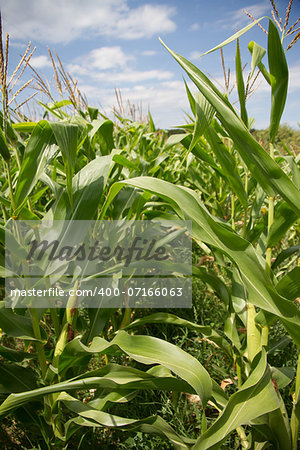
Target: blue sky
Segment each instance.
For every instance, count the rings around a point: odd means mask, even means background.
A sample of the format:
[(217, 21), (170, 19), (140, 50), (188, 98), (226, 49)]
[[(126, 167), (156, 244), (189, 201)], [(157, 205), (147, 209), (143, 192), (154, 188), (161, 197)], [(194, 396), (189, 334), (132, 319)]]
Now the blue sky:
[[(17, 60), (29, 41), (37, 48), (30, 62), (38, 71), (42, 71), (49, 80), (53, 81), (53, 72), (46, 47), (57, 51), (65, 67), (78, 82), (79, 89), (86, 94), (90, 105), (100, 107), (109, 115), (116, 102), (114, 88), (120, 89), (125, 104), (127, 100), (141, 106), (145, 115), (149, 107), (156, 124), (161, 127), (172, 127), (183, 123), (185, 114), (189, 109), (184, 86), (182, 70), (158, 41), (159, 35), (169, 47), (188, 58), (203, 71), (213, 77), (220, 89), (224, 91), (224, 80), (219, 51), (203, 57), (199, 56), (234, 33), (236, 28), (240, 29), (252, 21), (241, 10), (246, 9), (256, 18), (271, 14), (269, 1), (233, 0), (188, 0), (184, 1), (174, 0), (84, 0), (0, 0), (4, 32), (10, 35), (10, 60), (9, 69), (12, 73)], [(287, 54), (290, 70), (290, 84), (286, 110), (282, 120), (296, 128), (299, 121), (300, 67), (300, 40)], [(269, 88), (261, 78), (261, 83), (248, 102), (248, 113), (256, 119), (255, 128), (268, 127), (270, 99)], [(251, 39), (266, 47), (266, 35), (256, 25), (240, 41), (243, 63), (249, 63), (245, 69), (245, 78), (250, 66), (250, 55), (246, 45)], [(234, 65), (235, 43), (224, 48), (225, 66), (231, 69), (231, 87), (235, 84)], [(300, 0), (294, 0), (290, 20), (290, 26), (300, 15)], [(276, 1), (280, 15), (284, 17), (288, 1)], [(232, 102), (236, 101), (235, 88), (231, 95)], [(30, 70), (26, 69), (25, 77), (31, 78)], [(267, 19), (263, 20), (262, 25), (267, 29)], [(189, 83), (193, 92), (197, 90)]]

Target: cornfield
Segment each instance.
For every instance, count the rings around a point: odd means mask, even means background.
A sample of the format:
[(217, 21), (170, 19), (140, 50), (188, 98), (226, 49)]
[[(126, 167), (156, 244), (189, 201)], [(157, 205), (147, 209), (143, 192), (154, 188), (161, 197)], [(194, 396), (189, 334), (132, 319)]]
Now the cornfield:
[[(139, 121), (115, 111), (115, 122), (89, 105), (59, 60), (59, 71), (51, 54), (61, 101), (52, 97), (44, 104), (45, 118), (35, 122), (10, 106), (20, 91), (12, 91), (23, 64), (30, 68), (30, 48), (26, 52), (12, 77), (7, 74), (8, 40), (1, 44), (0, 55), (2, 98), (0, 138), (1, 168), (1, 221), (0, 230), (1, 252), (0, 352), (1, 448), (45, 449), (126, 448), (223, 449), (228, 448), (297, 450), (299, 439), (300, 401), (300, 326), (299, 303), (300, 292), (299, 237), (300, 194), (299, 151), (282, 142), (279, 148), (276, 140), (287, 97), (289, 70), (285, 54), (297, 41), (297, 34), (285, 45), (296, 24), (288, 29), (288, 16), (284, 26), (280, 25), (274, 6), (273, 19), (257, 19), (209, 52), (218, 51), (226, 45), (236, 45), (235, 66), (239, 111), (201, 70), (163, 43), (169, 58), (173, 57), (193, 83), (195, 93), (185, 84), (190, 107), (189, 121), (170, 135), (156, 128), (150, 112), (146, 120)], [(77, 307), (75, 296), (70, 296), (66, 307), (8, 307), (5, 298), (5, 279), (17, 275), (6, 272), (5, 253), (7, 239), (16, 239), (10, 230), (17, 228), (19, 222), (75, 221), (148, 221), (177, 223), (178, 219), (192, 224), (188, 231), (193, 241), (193, 308), (157, 309), (128, 307), (92, 308)], [(254, 137), (247, 111), (247, 99), (259, 72), (270, 86), (271, 110), (267, 150)], [(248, 47), (251, 57), (251, 72), (245, 77), (238, 38), (267, 21), (266, 49), (251, 40)], [(22, 243), (18, 242), (12, 257), (19, 267), (26, 263)], [(43, 79), (35, 72), (37, 89), (51, 95)], [(75, 271), (71, 283), (78, 285)]]

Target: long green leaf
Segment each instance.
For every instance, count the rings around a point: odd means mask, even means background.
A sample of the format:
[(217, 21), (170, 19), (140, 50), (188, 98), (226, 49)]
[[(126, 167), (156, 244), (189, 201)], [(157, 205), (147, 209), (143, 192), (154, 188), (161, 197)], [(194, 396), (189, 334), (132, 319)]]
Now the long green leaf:
[(242, 425), (247, 424), (252, 420), (263, 414), (279, 409), (280, 405), (276, 392), (271, 381), (271, 375), (270, 370), (267, 365), (266, 352), (262, 352), (255, 368), (240, 390), (231, 396), (224, 410), (217, 420), (213, 424), (198, 440), (193, 449), (196, 450), (207, 450), (213, 448), (218, 448), (220, 445), (233, 430)]
[(67, 185), (67, 189), (71, 204), (71, 207), (73, 207), (72, 192), (72, 180), (74, 172), (77, 149), (78, 135), (78, 131), (79, 127), (73, 124), (62, 122), (51, 122), (50, 124), (56, 140), (57, 144), (61, 151), (63, 158), (66, 170)]
[[(204, 406), (211, 396), (212, 386), (210, 377), (206, 371), (198, 361), (193, 357), (174, 345), (154, 337), (146, 336), (130, 336), (124, 331), (120, 331), (110, 343), (99, 337), (95, 337), (89, 347), (84, 346), (79, 340), (74, 340), (67, 344), (65, 348), (64, 353), (77, 355), (79, 351), (93, 353), (109, 353), (116, 346), (135, 360), (144, 364), (160, 364), (173, 372), (192, 386), (199, 396)], [(61, 364), (59, 370), (65, 369)], [(62, 356), (62, 364), (63, 362), (63, 354)]]
[(107, 155), (111, 152), (114, 147), (113, 132), (113, 122), (110, 120), (99, 120), (97, 119), (92, 122), (93, 127), (90, 133), (90, 137), (92, 138), (97, 134), (100, 144), (101, 154), (103, 155)]
[(268, 154), (252, 136), (241, 120), (235, 113), (233, 108), (208, 78), (195, 66), (183, 57), (170, 49), (162, 42), (165, 47), (183, 68), (202, 93), (215, 109), (219, 119), (232, 139), (239, 153), (252, 174), (262, 186), (268, 195), (273, 196), (277, 192), (285, 199), (298, 215), (300, 215), (300, 198), (299, 191), (294, 184), (279, 166)]
[(9, 336), (10, 336), (26, 340), (36, 340), (34, 334), (31, 321), (29, 318), (16, 314), (10, 309), (5, 307), (5, 303), (3, 300), (0, 304), (0, 328)]
[[(249, 78), (250, 79), (253, 75), (256, 67), (257, 65), (262, 72), (263, 72), (262, 68), (262, 64), (261, 62), (263, 58), (266, 53), (266, 50), (254, 41), (252, 41), (248, 44), (248, 48), (252, 56), (251, 63), (251, 72)], [(269, 79), (269, 83), (270, 85), (270, 81)]]
[(266, 246), (271, 248), (277, 244), (283, 237), (297, 219), (297, 216), (293, 210), (286, 202), (282, 201), (276, 205), (275, 209), (275, 213), (274, 220), (272, 224), (268, 233), (267, 241)]
[(40, 167), (44, 152), (47, 146), (51, 143), (52, 133), (51, 127), (47, 121), (43, 120), (36, 125), (26, 146), (24, 155), (15, 191), (15, 201), (17, 207), (21, 205), (33, 188), (37, 178), (41, 172)]
[(259, 19), (254, 21), (240, 30), (241, 31), (238, 31), (230, 37), (210, 50), (201, 55), (202, 56), (206, 55), (225, 46), (234, 41), (240, 37), (244, 34), (249, 30), (267, 16), (264, 16)]
[(37, 384), (35, 375), (33, 371), (28, 367), (26, 368), (16, 364), (6, 364), (0, 363), (0, 394), (6, 393), (5, 394), (13, 392), (16, 393), (18, 392), (29, 391), (36, 388)]
[(290, 300), (294, 301), (296, 298), (300, 297), (300, 266), (297, 266), (281, 278), (279, 282), (276, 286), (276, 290), (282, 295), (283, 295)]
[(213, 218), (206, 209), (195, 192), (187, 188), (174, 185), (165, 181), (148, 177), (139, 177), (114, 184), (107, 199), (106, 208), (123, 186), (128, 185), (149, 191), (168, 201), (177, 214), (186, 220), (192, 220), (193, 224), (192, 234), (195, 239), (219, 249), (231, 259), (236, 264), (240, 271), (248, 291), (248, 298), (251, 303), (276, 315), (280, 318), (287, 329), (300, 347), (300, 337), (299, 333), (300, 319), (300, 315), (296, 306), (278, 294), (264, 270), (261, 261), (251, 244), (235, 233), (230, 227), (226, 226)]
[(270, 141), (274, 143), (275, 136), (278, 130), (279, 125), (284, 108), (286, 100), (288, 85), (288, 66), (286, 60), (284, 51), (282, 47), (281, 40), (276, 25), (269, 19), (268, 42), (268, 57), (270, 76), (272, 94), (270, 126)]
[(111, 155), (97, 157), (85, 166), (73, 177), (72, 184), (73, 210), (71, 210), (68, 196), (65, 191), (62, 192), (60, 197), (54, 207), (45, 217), (45, 219), (50, 219), (52, 214), (54, 219), (59, 220), (92, 220), (94, 217), (108, 179), (109, 174), (113, 164)]
[(238, 197), (240, 201), (244, 208), (247, 208), (248, 202), (248, 198), (244, 188), (244, 185), (242, 181), (238, 172), (235, 159), (226, 147), (217, 134), (211, 126), (207, 128), (205, 135), (206, 138), (210, 144), (212, 150), (215, 154), (221, 166), (229, 184), (234, 192)]
[(229, 356), (231, 356), (231, 348), (229, 343), (220, 335), (209, 327), (201, 325), (188, 321), (177, 316), (173, 314), (158, 312), (133, 321), (123, 329), (127, 330), (131, 329), (147, 324), (153, 324), (160, 323), (167, 324), (184, 327), (197, 331), (205, 336), (211, 341), (215, 343), (220, 347), (226, 351)]
[[(153, 370), (153, 368), (146, 372), (141, 371), (133, 368), (110, 364), (102, 368), (89, 372), (83, 374), (73, 379), (25, 392), (15, 393), (6, 398), (0, 406), (0, 415), (4, 414), (29, 402), (35, 401), (46, 395), (61, 392), (95, 388), (112, 390), (117, 389), (127, 390), (146, 389), (173, 390), (177, 392), (195, 392), (192, 387), (188, 383), (173, 376), (167, 371)], [(105, 342), (104, 347), (102, 342), (101, 352), (105, 352), (110, 347), (108, 342), (100, 338), (95, 338), (92, 345), (92, 351), (90, 351), (90, 347), (86, 347), (76, 338), (68, 348), (74, 350), (75, 348), (81, 352), (89, 353), (98, 352), (94, 347), (100, 348), (100, 340)]]
[[(167, 422), (158, 416), (153, 416), (138, 420), (114, 415), (92, 408), (90, 404), (86, 405), (68, 394), (62, 393), (58, 396), (58, 401), (62, 401), (66, 407), (79, 416), (78, 419), (71, 419), (74, 424), (74, 422), (82, 426), (87, 426), (94, 427), (96, 426), (112, 428), (117, 428), (125, 430), (132, 430), (141, 431), (145, 433), (152, 433), (162, 435), (171, 441), (175, 449), (181, 450), (190, 448), (183, 441), (193, 441), (188, 439), (180, 437)], [(70, 421), (67, 425), (67, 428), (70, 424)]]
[[(209, 126), (213, 118), (214, 114), (214, 110), (210, 104), (202, 94), (199, 92), (195, 94), (194, 109), (195, 121), (193, 133), (192, 140), (190, 144), (189, 151), (192, 151), (195, 146), (198, 142), (200, 138), (204, 133)], [(188, 89), (187, 84), (186, 87), (189, 99), (191, 95)], [(191, 108), (193, 104), (191, 98), (190, 100)]]
[(6, 139), (1, 128), (0, 129), (0, 153), (6, 162), (8, 162), (10, 159), (10, 154)]
[(279, 254), (276, 259), (272, 265), (272, 269), (274, 269), (280, 265), (281, 263), (292, 255), (295, 254), (300, 254), (300, 244), (298, 244), (298, 245), (290, 247), (286, 249), (285, 249), (280, 253)]
[(237, 39), (236, 48), (235, 67), (236, 65), (236, 79), (239, 101), (240, 104), (241, 118), (246, 126), (248, 126), (248, 117), (246, 107), (246, 102), (245, 89), (243, 75), (241, 58), (240, 53), (239, 39)]

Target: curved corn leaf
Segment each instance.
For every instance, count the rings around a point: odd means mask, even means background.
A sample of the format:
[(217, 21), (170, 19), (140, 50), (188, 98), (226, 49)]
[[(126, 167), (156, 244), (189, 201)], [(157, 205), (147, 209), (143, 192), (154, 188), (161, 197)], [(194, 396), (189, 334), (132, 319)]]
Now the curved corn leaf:
[(30, 353), (24, 352), (14, 349), (0, 345), (0, 355), (4, 357), (7, 361), (18, 362), (28, 359), (36, 358), (36, 354), (34, 353)]
[(235, 67), (236, 65), (236, 80), (239, 100), (240, 106), (241, 118), (246, 126), (248, 127), (248, 117), (246, 107), (246, 99), (244, 82), (243, 75), (241, 58), (240, 53), (239, 39), (237, 39), (236, 48)]
[(36, 340), (32, 326), (31, 320), (28, 318), (15, 313), (10, 309), (5, 307), (5, 302), (1, 300), (0, 305), (0, 328), (9, 336), (10, 336), (26, 340)]
[(207, 77), (195, 66), (186, 59), (170, 49), (161, 41), (166, 48), (187, 73), (191, 79), (214, 108), (220, 121), (232, 139), (237, 150), (252, 174), (261, 185), (268, 195), (273, 196), (277, 192), (281, 195), (296, 213), (300, 216), (300, 198), (299, 191), (295, 185), (279, 166), (268, 154), (252, 136), (249, 131), (234, 111), (232, 105), (224, 97)]
[(269, 20), (268, 41), (268, 57), (270, 76), (272, 95), (270, 125), (270, 141), (274, 143), (275, 136), (278, 130), (279, 125), (284, 108), (286, 100), (288, 85), (288, 68), (284, 52), (278, 30), (272, 20)]
[(37, 384), (35, 375), (33, 371), (28, 367), (26, 368), (16, 364), (6, 364), (0, 363), (0, 393), (5, 394), (13, 392), (16, 393), (26, 391), (26, 392), (36, 388)]
[(299, 328), (300, 324), (300, 314), (296, 306), (278, 294), (264, 270), (261, 260), (250, 243), (238, 235), (229, 227), (214, 219), (206, 209), (195, 192), (187, 188), (171, 184), (163, 180), (146, 177), (138, 177), (113, 184), (107, 199), (106, 208), (123, 186), (128, 185), (149, 191), (168, 201), (170, 205), (180, 217), (193, 222), (192, 234), (193, 238), (219, 249), (235, 263), (241, 272), (243, 280), (247, 288), (249, 302), (279, 317), (288, 331), (295, 340), (298, 346), (300, 346)]
[(91, 139), (97, 134), (100, 141), (101, 154), (103, 155), (107, 155), (111, 152), (114, 147), (113, 132), (113, 122), (110, 120), (101, 120), (97, 119), (92, 122), (93, 127), (90, 133), (90, 137)]
[[(254, 41), (252, 41), (248, 44), (248, 48), (252, 56), (251, 63), (251, 72), (249, 78), (250, 79), (253, 75), (256, 67), (257, 65), (265, 77), (264, 72), (266, 70), (263, 65), (261, 62), (263, 58), (266, 53), (266, 50)], [(268, 80), (269, 78), (269, 73), (268, 75)], [(269, 83), (270, 85), (270, 81), (269, 79)], [(263, 70), (262, 67), (262, 65), (263, 66)]]
[(269, 230), (266, 244), (266, 248), (275, 246), (283, 237), (297, 219), (297, 216), (293, 210), (286, 202), (283, 201), (276, 205), (275, 209), (275, 213), (274, 220)]
[(294, 301), (296, 298), (300, 298), (300, 266), (297, 266), (281, 278), (277, 285), (276, 284), (276, 289), (279, 294), (284, 296), (290, 300)]
[(42, 170), (41, 162), (43, 161), (43, 155), (46, 148), (51, 142), (53, 134), (50, 126), (48, 122), (44, 120), (37, 123), (25, 148), (24, 156), (20, 170), (14, 196), (16, 205), (18, 208), (27, 197), (33, 188)]
[(0, 153), (6, 162), (8, 162), (10, 159), (10, 154), (6, 139), (3, 132), (1, 128), (0, 129)]
[(71, 211), (69, 199), (67, 193), (63, 191), (54, 207), (44, 218), (47, 220), (53, 213), (53, 218), (56, 220), (92, 220), (94, 216), (106, 185), (109, 174), (113, 164), (111, 155), (98, 157), (90, 162), (74, 175), (72, 182), (73, 212)]
[(73, 208), (72, 191), (72, 180), (74, 172), (77, 149), (79, 127), (73, 124), (62, 122), (51, 122), (50, 125), (56, 140), (57, 144), (61, 151), (65, 166), (67, 182), (67, 189), (71, 205)]
[[(0, 406), (0, 415), (5, 414), (12, 410), (32, 401), (37, 400), (46, 395), (60, 392), (95, 388), (112, 390), (117, 389), (127, 390), (146, 389), (173, 390), (177, 392), (195, 392), (189, 383), (172, 376), (170, 372), (165, 370), (161, 371), (159, 365), (157, 370), (151, 369), (145, 372), (129, 367), (112, 364), (108, 364), (107, 366), (81, 375), (73, 379), (54, 384), (29, 391), (9, 395)], [(83, 345), (77, 339), (73, 342), (72, 349), (76, 348), (85, 353), (89, 352), (90, 346), (86, 350)], [(93, 346), (99, 346), (99, 341), (102, 338), (94, 338)], [(194, 358), (189, 355), (187, 356), (194, 359)], [(108, 345), (110, 344), (103, 340)], [(201, 366), (197, 361), (195, 360)]]
[(23, 122), (19, 123), (16, 123), (12, 124), (13, 129), (21, 133), (24, 132), (28, 133), (32, 133), (37, 124), (37, 122)]
[(211, 396), (212, 388), (212, 383), (210, 377), (207, 372), (199, 362), (193, 357), (174, 345), (154, 337), (146, 336), (130, 336), (124, 331), (120, 331), (110, 343), (99, 337), (95, 337), (90, 346), (86, 346), (76, 339), (67, 344), (59, 362), (59, 371), (65, 369), (64, 364), (64, 355), (74, 355), (78, 356), (80, 353), (110, 353), (115, 346), (138, 362), (145, 364), (159, 364), (169, 369), (192, 386), (193, 388), (200, 397), (202, 404), (205, 405)]
[(228, 150), (213, 128), (211, 126), (207, 128), (205, 135), (222, 168), (228, 182), (233, 192), (235, 192), (244, 208), (247, 208), (248, 202), (248, 198), (244, 188), (244, 185), (241, 179), (236, 166), (236, 162), (233, 156)]
[(240, 426), (248, 423), (259, 416), (279, 409), (280, 403), (273, 385), (271, 381), (271, 373), (267, 363), (266, 353), (263, 351), (256, 360), (256, 366), (251, 374), (240, 390), (231, 396), (225, 408), (220, 416), (213, 424), (198, 440), (193, 448), (195, 450), (207, 450), (213, 448), (218, 448), (220, 445), (233, 430)]
[(211, 327), (196, 324), (187, 320), (181, 318), (173, 314), (158, 312), (135, 320), (125, 327), (124, 329), (127, 330), (141, 326), (147, 324), (152, 324), (161, 323), (184, 327), (197, 331), (207, 337), (208, 340), (214, 342), (218, 346), (226, 351), (226, 352), (231, 358), (231, 347), (229, 343), (220, 335), (215, 331), (210, 328)]
[(78, 400), (66, 393), (61, 393), (57, 400), (63, 402), (66, 407), (74, 413), (78, 414), (79, 418), (71, 419), (66, 425), (66, 430), (68, 434), (68, 429), (71, 424), (75, 423), (81, 426), (117, 428), (127, 430), (138, 430), (145, 433), (152, 433), (161, 435), (167, 438), (173, 444), (175, 449), (181, 450), (190, 448), (185, 443), (185, 441), (191, 443), (193, 440), (179, 436), (168, 423), (158, 416), (152, 416), (139, 420), (122, 417), (114, 415), (95, 409), (89, 404), (84, 404)]
[[(190, 144), (189, 151), (192, 151), (195, 146), (198, 142), (200, 138), (204, 133), (209, 126), (212, 120), (215, 112), (213, 108), (203, 95), (199, 92), (195, 94), (194, 109), (195, 122), (193, 131), (192, 140)], [(192, 96), (188, 89), (187, 84), (186, 86), (189, 98)], [(191, 108), (193, 104), (190, 98)]]
[(295, 254), (300, 254), (300, 244), (298, 244), (298, 245), (290, 247), (284, 250), (280, 253), (279, 254), (276, 259), (272, 265), (272, 269), (274, 269), (280, 265), (281, 263), (292, 255)]
[(254, 21), (240, 30), (241, 31), (238, 31), (230, 37), (221, 43), (210, 50), (201, 55), (202, 56), (206, 55), (225, 46), (234, 41), (244, 34), (254, 26), (267, 16), (264, 16), (259, 19)]

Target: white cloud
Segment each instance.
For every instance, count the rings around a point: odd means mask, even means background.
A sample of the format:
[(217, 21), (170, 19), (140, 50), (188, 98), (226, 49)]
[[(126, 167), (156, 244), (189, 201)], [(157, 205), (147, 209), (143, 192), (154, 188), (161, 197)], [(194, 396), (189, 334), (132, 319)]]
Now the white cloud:
[(84, 0), (65, 0), (61, 2), (50, 0), (15, 0), (3, 2), (1, 8), (5, 31), (9, 33), (13, 39), (41, 41), (55, 43), (61, 42), (66, 43), (79, 38), (84, 38), (95, 35), (114, 36), (119, 38), (128, 39), (148, 38), (156, 34), (171, 32), (176, 29), (176, 25), (172, 18), (176, 12), (175, 8), (161, 4), (145, 4), (136, 8), (129, 8), (129, 0)]
[(146, 4), (136, 9), (129, 11), (128, 15), (123, 15), (114, 25), (116, 30), (112, 30), (111, 34), (115, 34), (126, 39), (136, 39), (146, 37), (150, 37), (157, 33), (168, 32), (175, 31), (176, 27), (175, 23), (170, 18), (175, 12), (174, 8), (163, 5), (154, 5)]
[(270, 3), (265, 0), (259, 3), (246, 5), (242, 8), (240, 8), (234, 11), (228, 11), (222, 19), (215, 20), (214, 22), (206, 22), (205, 25), (207, 27), (213, 27), (224, 30), (228, 29), (233, 30), (236, 26), (240, 29), (245, 26), (249, 23), (251, 23), (251, 19), (245, 14), (244, 10), (248, 11), (255, 19), (258, 19), (270, 12)]
[(199, 59), (201, 56), (201, 52), (197, 51), (192, 51), (189, 56), (190, 59)]
[[(134, 58), (130, 55), (126, 55), (123, 51), (120, 46), (114, 46), (110, 47), (102, 47), (94, 49), (85, 56), (80, 60), (80, 66), (85, 68), (88, 72), (92, 69), (103, 70), (117, 68), (124, 68), (129, 60)], [(75, 59), (79, 61), (79, 58)]]
[(138, 70), (134, 70), (127, 68), (121, 71), (99, 71), (95, 70), (91, 71), (78, 65), (69, 65), (68, 69), (73, 75), (81, 77), (81, 81), (88, 78), (94, 81), (100, 81), (105, 84), (116, 84), (118, 88), (120, 84), (129, 83), (137, 83), (153, 79), (160, 80), (165, 80), (173, 78), (173, 73), (169, 71), (164, 71), (156, 69), (145, 71)]
[(270, 3), (266, 1), (262, 1), (264, 2), (256, 3), (258, 4), (247, 5), (240, 9), (236, 11), (231, 13), (231, 17), (233, 22), (238, 26), (242, 26), (248, 22), (249, 21), (249, 17), (245, 14), (243, 10), (247, 11), (248, 12), (256, 19), (258, 19), (270, 10)]
[(289, 68), (289, 92), (292, 92), (298, 89), (300, 89), (300, 65), (296, 65)]
[[(124, 106), (129, 100), (132, 105), (142, 105), (143, 114), (146, 114), (149, 106), (156, 125), (165, 128), (180, 125), (184, 122), (183, 111), (189, 111), (189, 107), (184, 84), (181, 80), (176, 80), (146, 85), (136, 85), (131, 88), (125, 87), (121, 89), (121, 93)], [(117, 106), (116, 98), (112, 89), (99, 89), (92, 85), (81, 85), (82, 92), (85, 92), (91, 104), (96, 105), (100, 105), (107, 114), (112, 110), (113, 106)]]
[(155, 69), (146, 71), (139, 71), (128, 69), (121, 72), (111, 72), (107, 73), (101, 72), (93, 74), (93, 78), (96, 80), (103, 81), (103, 82), (108, 81), (115, 84), (126, 83), (137, 83), (153, 79), (160, 80), (164, 80), (172, 78), (173, 73), (169, 71), (164, 71)]
[(141, 55), (146, 56), (152, 56), (156, 55), (157, 52), (153, 50), (144, 50), (146, 51), (142, 51), (141, 54)]
[(199, 23), (195, 23), (191, 25), (189, 29), (191, 31), (196, 31), (200, 29), (200, 27)]
[(47, 67), (51, 67), (52, 65), (50, 60), (48, 56), (46, 55), (41, 55), (39, 56), (34, 56), (30, 59), (30, 63), (34, 68), (35, 69), (41, 69)]
[(172, 79), (173, 73), (169, 71), (163, 71), (158, 69), (146, 70), (135, 70), (130, 67), (128, 62), (134, 60), (134, 56), (124, 53), (120, 46), (115, 46), (113, 47), (101, 47), (97, 49), (94, 49), (86, 55), (80, 58), (76, 58), (73, 62), (67, 66), (69, 72), (76, 77), (86, 80), (87, 78), (91, 80), (104, 82), (105, 83), (112, 83), (118, 86), (122, 83), (138, 83), (153, 79), (161, 80)]

